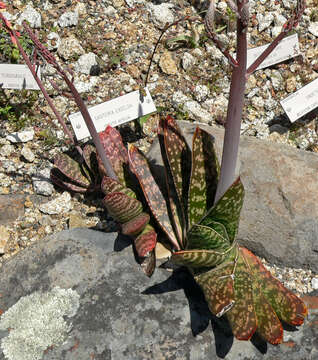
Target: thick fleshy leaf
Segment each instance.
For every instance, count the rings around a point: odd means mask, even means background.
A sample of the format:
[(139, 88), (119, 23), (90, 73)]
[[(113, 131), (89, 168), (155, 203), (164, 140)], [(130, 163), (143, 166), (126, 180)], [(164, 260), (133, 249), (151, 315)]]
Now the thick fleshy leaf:
[(51, 168), (50, 178), (53, 183), (60, 187), (64, 189), (72, 192), (85, 193), (89, 190), (87, 187), (83, 187), (70, 183), (72, 182), (64, 181), (62, 180), (63, 174), (60, 173), (61, 176), (60, 177), (58, 172), (60, 171), (54, 167), (52, 170)]
[(176, 249), (180, 248), (175, 235), (172, 227), (170, 221), (168, 214), (168, 209), (164, 198), (150, 171), (149, 166), (146, 159), (139, 150), (135, 147), (131, 145), (129, 148), (129, 160), (131, 169), (138, 179), (143, 191), (145, 197), (153, 215)]
[[(111, 163), (114, 171), (119, 181), (123, 184), (125, 184), (124, 173), (124, 164), (128, 164), (128, 158), (127, 151), (122, 141), (120, 133), (115, 129), (108, 125), (105, 130), (99, 133), (99, 136), (107, 156)], [(101, 173), (107, 176), (106, 171), (98, 155), (97, 157)]]
[(109, 177), (105, 176), (104, 176), (102, 180), (101, 187), (102, 192), (106, 194), (109, 193), (117, 192), (121, 192), (127, 195), (132, 198), (136, 198), (136, 194), (130, 189), (122, 185), (122, 184), (115, 180)]
[(223, 252), (219, 251), (205, 250), (189, 250), (179, 251), (172, 254), (171, 261), (177, 264), (187, 266), (191, 268), (212, 267), (216, 266), (220, 264), (228, 258), (236, 250), (232, 247)]
[(103, 202), (107, 210), (112, 217), (117, 221), (123, 224), (133, 219), (137, 216), (141, 214), (143, 209), (141, 202), (126, 195), (126, 194), (120, 192), (108, 193), (104, 198)]
[(255, 281), (260, 288), (263, 294), (276, 313), (279, 318), (292, 325), (301, 325), (303, 322), (307, 314), (307, 309), (303, 301), (285, 287), (275, 278), (271, 274), (263, 265), (255, 255), (245, 248), (241, 247), (241, 251), (246, 261), (249, 265), (251, 269), (251, 273), (253, 276), (253, 281)]
[(235, 240), (237, 234), (240, 216), (240, 213), (242, 208), (244, 196), (244, 188), (239, 177), (225, 193), (215, 206), (211, 209), (200, 223), (203, 225), (210, 226), (211, 221), (216, 222), (223, 224), (226, 229), (229, 238), (231, 243)]
[(192, 249), (211, 250), (225, 251), (232, 246), (231, 245), (228, 238), (223, 236), (219, 233), (214, 230), (213, 228), (201, 225), (194, 225), (188, 233), (187, 236), (187, 248), (188, 250)]
[[(83, 157), (86, 164), (91, 173), (90, 176), (93, 175), (95, 178), (98, 174), (98, 164), (96, 154), (96, 149), (93, 145), (89, 144), (85, 146), (83, 150)], [(84, 169), (85, 171), (85, 167), (83, 167)]]
[(232, 275), (234, 267), (234, 263), (230, 262), (224, 265), (223, 264), (216, 268), (205, 272), (199, 275), (195, 276), (195, 279), (202, 289), (206, 300), (208, 305), (211, 312), (218, 317), (222, 316), (225, 313), (234, 305), (234, 285)]
[(189, 227), (199, 222), (207, 211), (212, 207), (219, 176), (219, 164), (214, 149), (214, 143), (211, 135), (198, 127), (197, 127), (193, 137), (192, 152), (192, 164), (188, 202), (188, 211)]
[(71, 181), (83, 187), (89, 187), (90, 183), (90, 181), (85, 177), (82, 169), (79, 163), (67, 155), (62, 153), (61, 153), (56, 156), (54, 160), (54, 164), (62, 174), (69, 178)]
[(175, 120), (171, 116), (167, 116), (166, 120), (164, 122), (163, 126), (164, 140), (165, 150), (171, 173), (179, 199), (180, 204), (184, 209), (186, 211), (191, 165), (191, 153), (189, 148)]
[(155, 269), (156, 264), (155, 251), (153, 250), (149, 252), (147, 256), (142, 259), (141, 264), (143, 271), (148, 277), (151, 277)]
[(234, 336), (240, 340), (249, 340), (255, 332), (257, 328), (257, 320), (253, 300), (253, 291), (251, 275), (248, 270), (240, 252), (239, 254), (234, 275), (235, 275), (234, 282), (235, 302), (233, 306), (226, 314), (231, 326)]
[(147, 254), (155, 248), (157, 241), (157, 234), (153, 227), (152, 226), (148, 224), (142, 232), (134, 241), (136, 250), (139, 256), (139, 257), (143, 257), (147, 256)]
[(262, 293), (260, 286), (253, 280), (253, 293), (254, 309), (256, 314), (257, 320), (257, 333), (266, 341), (272, 344), (280, 344), (283, 340), (283, 329), (280, 321), (277, 316), (275, 312)]
[(150, 216), (146, 213), (143, 212), (129, 221), (122, 224), (122, 233), (125, 235), (138, 235), (145, 227), (148, 223), (150, 219)]

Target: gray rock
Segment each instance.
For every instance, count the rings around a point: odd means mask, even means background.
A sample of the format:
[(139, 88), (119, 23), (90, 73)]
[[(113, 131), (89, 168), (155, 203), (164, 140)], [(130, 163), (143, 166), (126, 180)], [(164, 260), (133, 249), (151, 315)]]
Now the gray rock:
[[(57, 339), (42, 355), (42, 360), (86, 360), (91, 358), (104, 360), (161, 359), (191, 360), (212, 359), (238, 360), (281, 359), (287, 357), (291, 360), (308, 359), (317, 352), (316, 340), (318, 333), (317, 321), (318, 315), (311, 311), (308, 319), (298, 331), (285, 331), (286, 342), (292, 340), (294, 346), (289, 347), (283, 344), (278, 346), (267, 345), (257, 338), (250, 342), (233, 340), (230, 330), (225, 320), (214, 318), (209, 312), (201, 291), (194, 282), (191, 276), (182, 268), (171, 273), (164, 269), (158, 268), (151, 279), (144, 276), (134, 258), (129, 240), (114, 233), (107, 234), (86, 229), (75, 229), (56, 234), (36, 243), (6, 262), (0, 270), (1, 309), (5, 312), (1, 317), (1, 338), (0, 360), (24, 360), (28, 358), (18, 353), (19, 349), (31, 346), (32, 351), (39, 350), (36, 346), (40, 342), (42, 350), (46, 339), (51, 340)], [(12, 346), (11, 334), (19, 329), (20, 339), (17, 347)], [(61, 328), (65, 337), (66, 322), (68, 326), (68, 336), (61, 345), (59, 337)], [(50, 327), (48, 321), (57, 322), (57, 327)], [(10, 332), (6, 330), (12, 324), (16, 325)], [(21, 332), (21, 324), (26, 324), (25, 330)], [(15, 322), (18, 316), (19, 324)]]
[(78, 22), (78, 19), (79, 17), (77, 12), (70, 11), (62, 14), (58, 20), (58, 25), (63, 28), (65, 27), (76, 26)]
[(85, 54), (81, 55), (77, 62), (75, 64), (75, 71), (83, 73), (89, 75), (98, 75), (100, 71), (100, 65), (99, 67), (96, 57), (97, 56), (93, 53), (92, 52)]
[(50, 176), (50, 168), (45, 168), (37, 173), (32, 179), (33, 188), (36, 194), (40, 195), (49, 196), (53, 194), (54, 188), (53, 184), (51, 183)]
[(22, 142), (24, 143), (33, 140), (34, 134), (34, 130), (32, 129), (28, 129), (12, 133), (8, 135), (7, 135), (6, 139), (10, 141), (12, 143), (18, 143)]
[(72, 59), (74, 57), (84, 54), (84, 50), (80, 44), (80, 42), (73, 36), (69, 36), (71, 37), (64, 38), (62, 39), (60, 44), (57, 50), (58, 53), (63, 59), (68, 60)]
[(268, 13), (264, 15), (263, 15), (259, 13), (256, 16), (257, 19), (259, 24), (258, 27), (259, 32), (261, 32), (270, 27), (270, 26), (274, 19), (274, 15), (272, 13)]
[(28, 4), (25, 9), (21, 15), (18, 20), (18, 24), (21, 25), (24, 20), (28, 21), (31, 28), (40, 28), (41, 26), (41, 14), (35, 10), (32, 6)]
[[(245, 199), (241, 217), (238, 240), (242, 244), (260, 256), (266, 258), (269, 262), (292, 267), (309, 268), (314, 272), (318, 272), (318, 208), (315, 194), (318, 194), (318, 184), (317, 180), (318, 166), (318, 156), (314, 153), (298, 150), (284, 144), (273, 143), (243, 136), (240, 143), (240, 175), (245, 188)], [(213, 134), (219, 154), (221, 154), (221, 146), (223, 139), (223, 130), (218, 128), (212, 128), (202, 124), (201, 126)], [(179, 121), (180, 125), (190, 143), (195, 125), (185, 121)], [(159, 152), (158, 144), (154, 143), (149, 153), (149, 158), (158, 164)]]
[(98, 83), (98, 79), (96, 76), (95, 78), (91, 78), (87, 81), (82, 81), (78, 79), (75, 79), (74, 84), (75, 87), (79, 93), (87, 92), (91, 92), (97, 84)]
[(169, 9), (173, 8), (173, 4), (167, 3), (163, 3), (159, 5), (154, 5), (150, 3), (148, 6), (149, 10), (150, 10), (152, 15), (152, 19), (156, 26), (158, 26), (161, 30), (166, 24), (167, 23), (172, 23), (174, 20), (174, 15), (172, 11)]
[(48, 34), (47, 39), (47, 45), (49, 50), (54, 50), (58, 48), (60, 46), (61, 42), (60, 36), (56, 32), (52, 32)]
[(186, 70), (192, 67), (196, 62), (196, 61), (195, 57), (190, 54), (191, 53), (185, 52), (182, 58), (182, 66), (184, 70)]
[(194, 90), (194, 95), (197, 101), (202, 102), (206, 100), (210, 93), (210, 92), (209, 88), (205, 85), (197, 85)]
[(24, 209), (25, 195), (0, 195), (0, 225), (9, 224), (9, 223), (14, 221), (18, 218), (24, 214)]
[(311, 22), (308, 29), (310, 33), (317, 37), (318, 37), (318, 22)]
[(32, 163), (34, 161), (35, 157), (34, 153), (31, 150), (31, 149), (26, 146), (24, 146), (21, 151), (21, 154), (26, 161)]
[(4, 157), (8, 157), (9, 156), (13, 153), (14, 149), (14, 146), (9, 144), (7, 144), (0, 147), (0, 156)]

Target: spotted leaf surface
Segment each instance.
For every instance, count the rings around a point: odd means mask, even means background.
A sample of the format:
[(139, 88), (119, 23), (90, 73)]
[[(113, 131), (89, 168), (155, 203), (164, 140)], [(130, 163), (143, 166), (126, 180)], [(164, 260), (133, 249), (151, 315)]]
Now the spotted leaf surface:
[(131, 198), (125, 194), (120, 192), (108, 193), (104, 198), (103, 202), (107, 210), (112, 217), (117, 221), (123, 224), (133, 219), (142, 213), (142, 206), (141, 202), (135, 199)]
[(233, 306), (234, 302), (234, 285), (232, 277), (230, 277), (233, 271), (234, 266), (233, 263), (228, 263), (225, 265), (221, 265), (217, 268), (207, 271), (199, 275), (195, 276), (195, 279), (202, 289), (206, 300), (210, 310), (213, 314), (219, 317), (221, 316)]
[(238, 229), (240, 214), (242, 208), (244, 196), (244, 188), (239, 177), (231, 186), (217, 203), (208, 213), (201, 222), (202, 225), (210, 226), (211, 221), (217, 222), (223, 224), (226, 229), (229, 238), (231, 243), (233, 242), (236, 237)]
[(248, 270), (240, 252), (239, 253), (235, 274), (234, 282), (235, 302), (233, 306), (226, 314), (231, 326), (234, 336), (240, 340), (249, 340), (255, 332), (257, 328), (257, 321), (253, 299), (253, 290), (251, 278), (251, 275)]
[[(120, 133), (115, 129), (108, 125), (104, 131), (99, 133), (99, 136), (107, 156), (111, 163), (114, 171), (119, 181), (124, 184), (125, 183), (124, 174), (124, 170), (123, 165), (128, 163), (128, 158), (127, 151), (122, 141)], [(99, 157), (97, 155), (101, 173), (107, 176), (106, 171)]]
[(149, 206), (153, 215), (176, 249), (180, 248), (175, 235), (172, 227), (170, 221), (168, 214), (168, 209), (164, 198), (150, 171), (149, 166), (146, 159), (140, 151), (134, 146), (129, 146), (129, 157), (130, 165), (131, 169), (138, 179), (141, 186), (146, 199)]
[(54, 160), (54, 164), (59, 171), (73, 182), (83, 187), (87, 187), (90, 185), (90, 181), (86, 178), (80, 165), (80, 164), (66, 154), (61, 153), (56, 156)]
[(144, 273), (149, 277), (151, 277), (155, 269), (156, 263), (155, 251), (153, 250), (149, 252), (146, 257), (144, 257), (141, 261), (141, 266), (143, 270)]
[(144, 257), (155, 248), (157, 241), (157, 235), (154, 229), (151, 225), (148, 224), (144, 229), (140, 235), (134, 240), (136, 250), (139, 256), (140, 257)]
[(257, 282), (255, 286), (259, 286), (264, 296), (279, 318), (292, 325), (298, 326), (302, 324), (307, 314), (307, 309), (302, 300), (285, 287), (275, 278), (271, 274), (262, 264), (258, 258), (255, 255), (245, 248), (241, 248), (241, 252), (249, 265), (253, 276), (253, 281)]
[(125, 235), (138, 235), (145, 227), (148, 223), (150, 219), (150, 218), (148, 214), (143, 212), (132, 219), (122, 224), (122, 233)]
[(176, 122), (172, 117), (168, 116), (165, 121), (163, 127), (165, 148), (166, 154), (173, 179), (180, 203), (185, 210), (187, 206), (186, 200), (188, 195), (189, 180), (189, 176), (191, 167), (191, 153), (189, 148)]
[(79, 186), (71, 183), (71, 182), (62, 180), (60, 175), (61, 175), (56, 168), (54, 168), (51, 170), (50, 177), (52, 182), (58, 186), (64, 189), (72, 192), (85, 193), (87, 192), (88, 188), (86, 187)]
[(187, 266), (191, 268), (209, 267), (213, 267), (221, 263), (231, 255), (233, 248), (229, 248), (229, 249), (223, 252), (222, 251), (202, 250), (186, 250), (173, 253), (171, 259), (175, 263), (181, 265)]
[(203, 216), (212, 206), (218, 181), (219, 169), (218, 161), (215, 153), (213, 140), (210, 134), (197, 127), (193, 137), (192, 154), (192, 164), (188, 203), (188, 211), (189, 227), (199, 222)]
[(123, 193), (127, 195), (132, 198), (136, 198), (136, 194), (130, 189), (122, 185), (122, 184), (115, 180), (109, 177), (105, 176), (104, 176), (102, 180), (101, 186), (101, 190), (106, 194), (108, 193), (119, 192)]
[[(199, 249), (225, 251), (231, 247), (231, 245), (227, 237), (222, 236), (222, 235), (213, 229), (213, 228), (201, 225), (194, 225), (188, 233), (187, 236), (187, 249)], [(224, 235), (226, 236), (226, 232)]]
[(87, 166), (90, 170), (93, 175), (97, 175), (98, 173), (98, 164), (96, 154), (96, 150), (94, 146), (89, 144), (85, 146), (83, 150), (83, 157), (85, 162)]

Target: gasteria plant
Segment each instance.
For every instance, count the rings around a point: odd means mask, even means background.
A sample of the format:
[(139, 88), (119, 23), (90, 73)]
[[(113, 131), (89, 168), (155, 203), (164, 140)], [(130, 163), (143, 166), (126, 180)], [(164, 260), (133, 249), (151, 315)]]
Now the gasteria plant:
[[(246, 35), (249, 17), (248, 12), (248, 0), (229, 1), (230, 8), (237, 15), (237, 58), (233, 58), (218, 39), (214, 31), (214, 1), (212, 0), (205, 18), (206, 32), (228, 59), (233, 68), (221, 168), (216, 157), (212, 139), (208, 133), (198, 127), (194, 134), (190, 150), (177, 124), (170, 115), (159, 124), (158, 133), (166, 176), (166, 189), (162, 192), (153, 176), (146, 157), (134, 146), (125, 147), (118, 132), (110, 126), (98, 135), (87, 110), (72, 82), (50, 53), (43, 46), (24, 22), (24, 27), (39, 52), (57, 71), (65, 80), (85, 120), (96, 147), (96, 151), (91, 147), (80, 148), (68, 131), (70, 137), (84, 160), (80, 165), (65, 155), (60, 155), (55, 164), (60, 177), (53, 176), (53, 180), (73, 191), (85, 191), (96, 188), (91, 179), (102, 178), (101, 189), (105, 194), (103, 201), (108, 211), (121, 225), (122, 232), (133, 237), (136, 250), (147, 275), (151, 275), (155, 267), (155, 248), (157, 241), (156, 225), (160, 227), (170, 244), (171, 260), (177, 264), (186, 266), (202, 289), (211, 312), (217, 316), (226, 315), (236, 338), (247, 341), (256, 332), (267, 341), (273, 344), (282, 343), (283, 331), (280, 319), (292, 325), (301, 325), (307, 313), (304, 303), (269, 273), (254, 254), (237, 244), (236, 238), (244, 195), (244, 189), (239, 177), (235, 180), (234, 175), (238, 150), (246, 77), (255, 70), (291, 29), (296, 26), (304, 10), (305, 4), (302, 0), (298, 1), (294, 14), (283, 27), (283, 31), (246, 71), (247, 48)], [(53, 105), (35, 71), (34, 66), (24, 52), (12, 27), (4, 21), (5, 26), (13, 38), (49, 103)], [(53, 107), (62, 125), (67, 129), (62, 118)], [(139, 186), (133, 181), (135, 177), (139, 181)], [(61, 181), (61, 172), (66, 178)]]

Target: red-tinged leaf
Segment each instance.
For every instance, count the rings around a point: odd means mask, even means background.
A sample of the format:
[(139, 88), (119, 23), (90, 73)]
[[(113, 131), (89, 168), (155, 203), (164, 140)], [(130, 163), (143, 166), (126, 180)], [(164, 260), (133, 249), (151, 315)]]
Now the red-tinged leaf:
[(195, 279), (202, 289), (206, 300), (208, 305), (211, 312), (218, 317), (220, 317), (229, 310), (234, 304), (234, 291), (233, 280), (231, 276), (234, 268), (234, 263), (227, 263), (228, 264), (224, 265), (223, 264), (216, 268), (195, 276)]
[(153, 249), (146, 257), (142, 259), (141, 266), (145, 274), (149, 277), (151, 277), (155, 269), (156, 263), (155, 253)]
[(85, 146), (83, 150), (83, 157), (86, 164), (88, 168), (91, 172), (93, 175), (97, 176), (98, 172), (98, 164), (96, 154), (96, 150), (94, 146), (89, 144)]
[(257, 333), (266, 341), (272, 344), (280, 344), (283, 340), (283, 329), (281, 323), (278, 318), (275, 312), (262, 293), (260, 286), (253, 281), (253, 293), (254, 309), (256, 314), (257, 320)]
[(248, 270), (240, 252), (239, 251), (235, 272), (234, 284), (235, 302), (233, 306), (226, 314), (231, 326), (234, 336), (240, 340), (249, 340), (255, 332), (257, 328), (257, 320), (253, 300), (253, 291), (251, 275)]
[(212, 267), (219, 265), (232, 255), (235, 250), (236, 249), (232, 247), (225, 251), (221, 252), (222, 251), (202, 250), (185, 250), (172, 253), (171, 261), (177, 264), (187, 266), (191, 268), (195, 268)]
[(181, 249), (178, 243), (169, 219), (168, 213), (168, 209), (164, 198), (150, 171), (149, 166), (146, 159), (137, 148), (131, 145), (129, 148), (129, 160), (131, 169), (138, 179), (143, 191), (145, 197), (153, 215), (176, 249)]
[(107, 194), (103, 200), (103, 202), (108, 212), (114, 219), (122, 224), (127, 222), (133, 219), (137, 216), (142, 213), (142, 206), (141, 202), (135, 199), (131, 198), (125, 194), (120, 192), (111, 193)]
[(208, 226), (213, 222), (217, 222), (223, 224), (228, 234), (229, 239), (231, 243), (235, 240), (237, 234), (241, 210), (243, 205), (244, 195), (244, 188), (239, 177), (225, 193), (213, 208), (211, 209), (200, 223), (200, 224)]
[[(114, 171), (120, 182), (124, 184), (125, 183), (124, 174), (124, 164), (128, 164), (128, 158), (127, 151), (122, 141), (120, 133), (115, 129), (108, 125), (104, 131), (99, 133), (99, 136), (106, 153), (106, 155), (110, 161), (112, 165)], [(101, 173), (107, 176), (106, 171), (98, 155), (97, 156), (100, 168)]]
[(241, 252), (250, 267), (253, 279), (260, 288), (264, 296), (276, 313), (279, 318), (292, 325), (298, 326), (302, 324), (308, 312), (304, 302), (289, 290), (286, 288), (275, 278), (271, 274), (254, 254), (245, 248), (241, 247)]
[(56, 156), (54, 160), (54, 164), (59, 171), (73, 182), (83, 187), (89, 187), (90, 183), (90, 181), (85, 177), (82, 169), (79, 163), (74, 160), (66, 154), (61, 153)]
[(122, 225), (122, 233), (125, 235), (129, 235), (133, 236), (134, 235), (138, 235), (145, 227), (148, 223), (150, 219), (150, 216), (146, 213), (143, 212), (129, 221), (123, 224)]
[(164, 138), (165, 150), (167, 158), (180, 203), (186, 211), (187, 206), (187, 202), (189, 183), (191, 164), (191, 153), (189, 148), (175, 120), (170, 116), (168, 116), (165, 121), (163, 125)]
[(142, 232), (134, 241), (136, 250), (139, 256), (140, 257), (144, 257), (155, 248), (157, 241), (157, 234), (152, 226), (148, 224)]
[(219, 164), (214, 149), (214, 143), (210, 134), (197, 127), (193, 137), (192, 152), (192, 163), (188, 203), (188, 215), (189, 227), (199, 222), (207, 211), (213, 205), (219, 174)]
[(51, 171), (50, 176), (51, 181), (55, 184), (63, 189), (67, 190), (71, 192), (85, 193), (89, 190), (88, 188), (79, 186), (71, 183), (72, 182), (63, 181), (58, 175), (58, 170), (53, 168)]
[(101, 187), (102, 192), (103, 192), (106, 194), (116, 192), (120, 192), (125, 194), (132, 198), (136, 198), (136, 195), (131, 189), (124, 186), (122, 184), (115, 180), (109, 177), (105, 176), (104, 176), (102, 180)]

